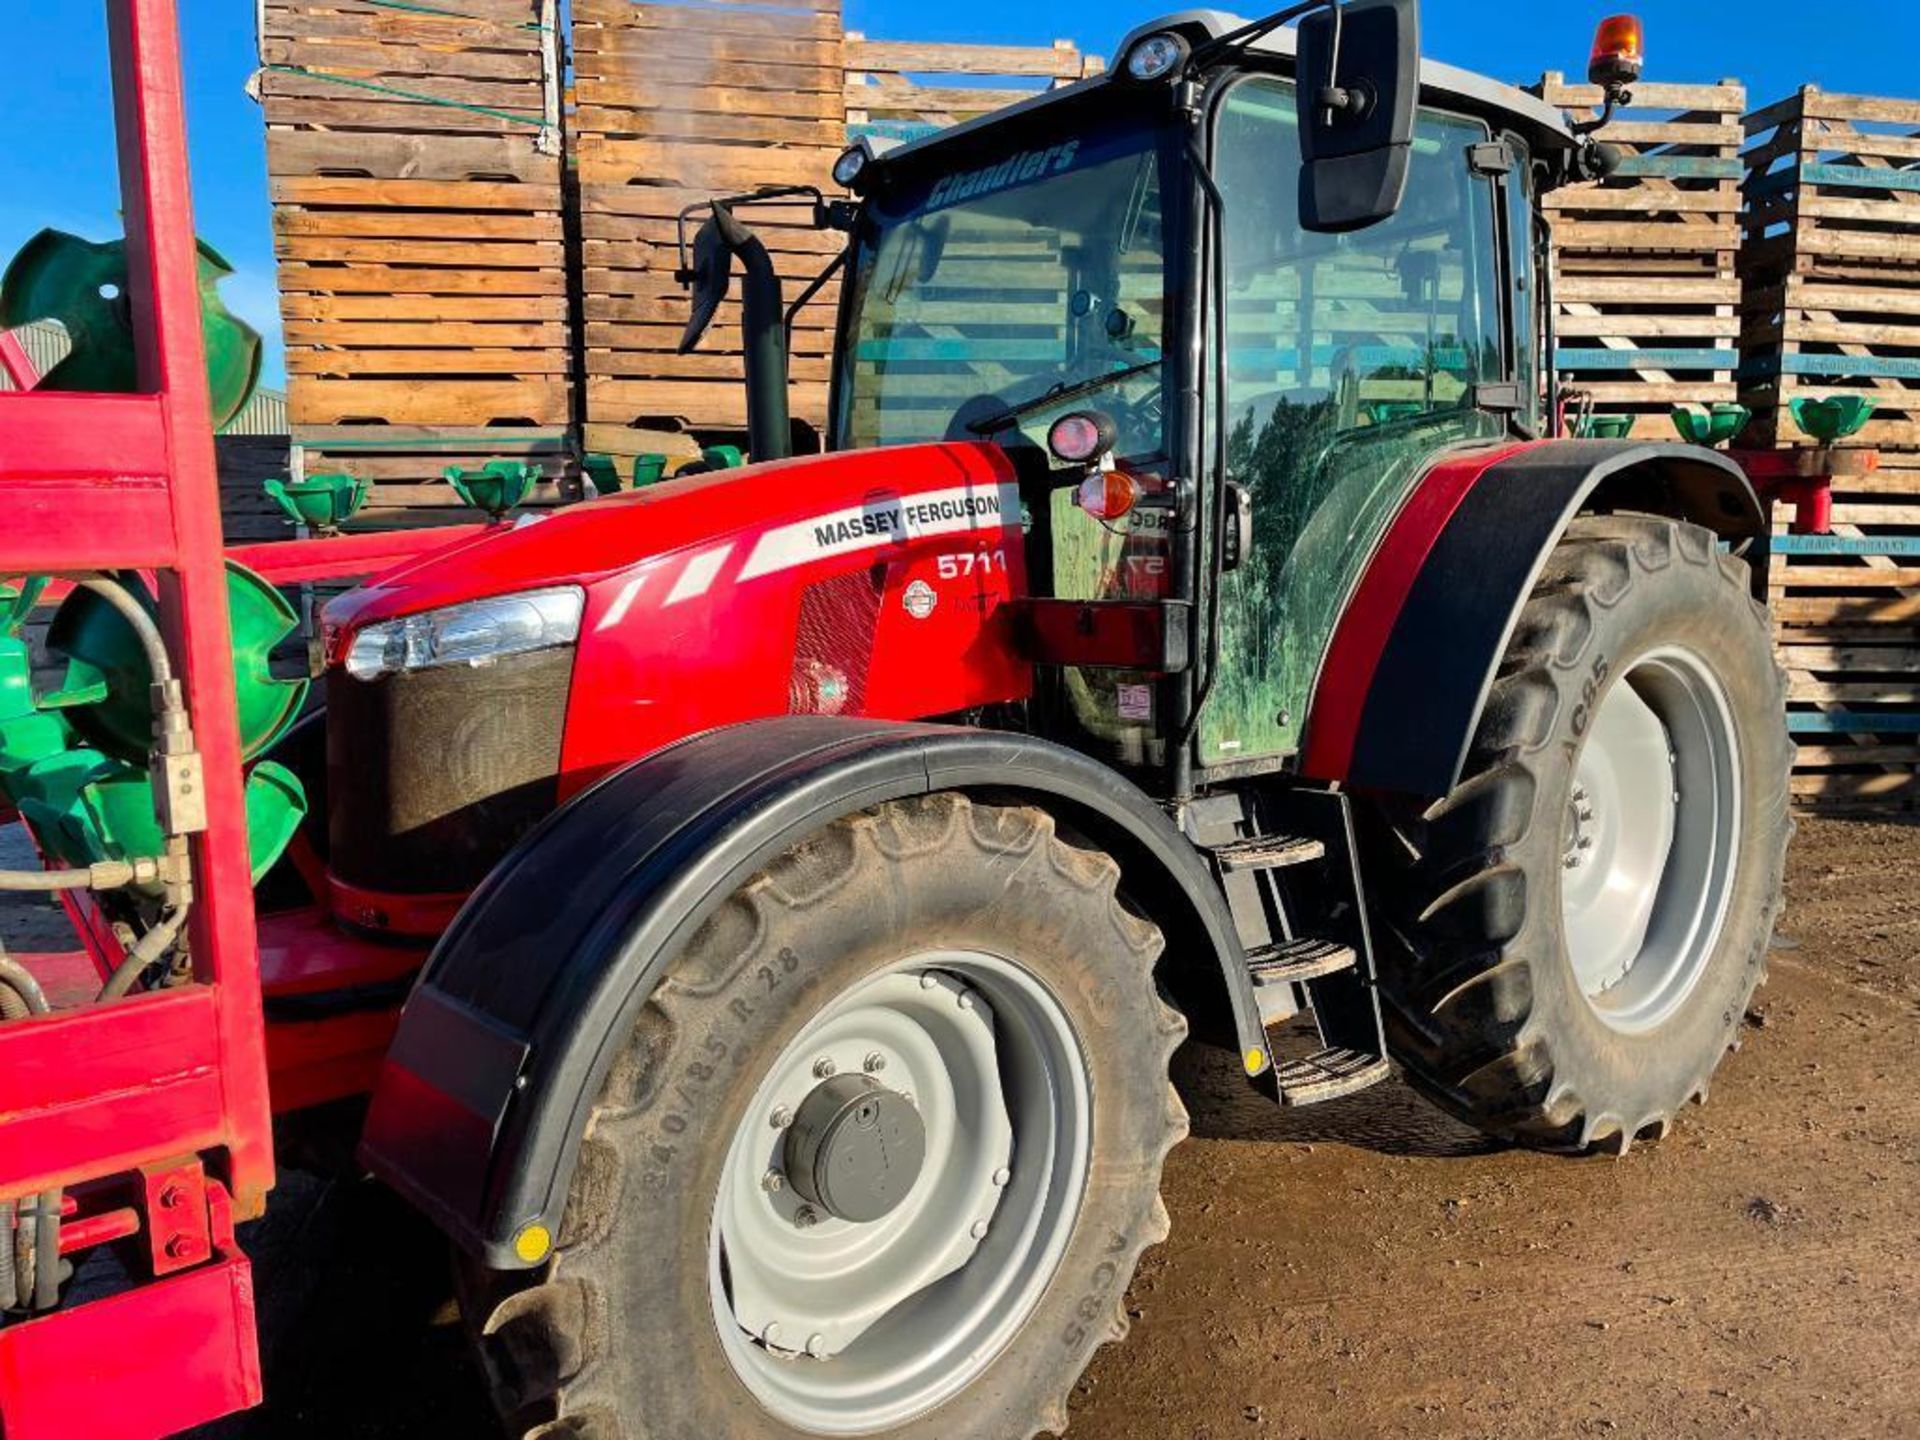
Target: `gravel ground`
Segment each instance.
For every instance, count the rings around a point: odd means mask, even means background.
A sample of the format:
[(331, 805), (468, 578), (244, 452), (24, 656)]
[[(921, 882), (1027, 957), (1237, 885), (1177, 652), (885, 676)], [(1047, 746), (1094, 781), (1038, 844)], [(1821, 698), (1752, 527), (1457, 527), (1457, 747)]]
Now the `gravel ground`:
[[(1292, 1440), (1296, 1437), (1914, 1436), (1920, 1428), (1920, 1084), (1911, 1061), (1920, 1010), (1920, 828), (1829, 820), (1803, 822), (1792, 859), (1786, 938), (1706, 1109), (1690, 1111), (1667, 1141), (1616, 1158), (1556, 1159), (1490, 1145), (1396, 1085), (1304, 1112), (1279, 1112), (1252, 1096), (1222, 1059), (1198, 1050), (1180, 1057), (1177, 1076), (1193, 1116), (1193, 1138), (1174, 1152), (1166, 1177), (1174, 1238), (1149, 1255), (1130, 1293), (1131, 1337), (1102, 1352), (1072, 1399), (1074, 1440)], [(267, 1218), (246, 1233), (261, 1296), (271, 1408), (207, 1436), (481, 1438), (492, 1433), (441, 1276), (436, 1238), (386, 1196), (289, 1170)], [(0, 933), (18, 947), (27, 918), (0, 907)]]

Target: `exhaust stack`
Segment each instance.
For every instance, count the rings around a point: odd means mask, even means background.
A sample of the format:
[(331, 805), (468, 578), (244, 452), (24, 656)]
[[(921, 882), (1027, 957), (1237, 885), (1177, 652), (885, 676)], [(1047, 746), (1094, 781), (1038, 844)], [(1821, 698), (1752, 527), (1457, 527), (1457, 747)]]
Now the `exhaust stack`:
[(793, 453), (788, 393), (789, 375), (782, 285), (764, 243), (722, 203), (714, 202), (711, 217), (694, 241), (694, 266), (680, 276), (692, 289), (694, 309), (678, 349), (684, 354), (696, 348), (730, 288), (733, 257), (739, 257), (743, 271), (742, 327), (750, 457), (755, 461), (787, 458)]

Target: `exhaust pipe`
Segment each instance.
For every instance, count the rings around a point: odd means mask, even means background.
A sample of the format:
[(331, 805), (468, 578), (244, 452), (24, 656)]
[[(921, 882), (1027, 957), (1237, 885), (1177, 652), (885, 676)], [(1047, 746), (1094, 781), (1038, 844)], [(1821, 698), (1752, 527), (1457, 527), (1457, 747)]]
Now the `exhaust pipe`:
[(765, 244), (723, 204), (716, 202), (694, 245), (695, 264), (681, 276), (694, 289), (694, 313), (679, 347), (682, 354), (694, 350), (730, 287), (731, 257), (738, 256), (743, 270), (742, 327), (750, 457), (756, 461), (789, 458), (793, 450), (788, 396), (789, 374), (782, 286)]

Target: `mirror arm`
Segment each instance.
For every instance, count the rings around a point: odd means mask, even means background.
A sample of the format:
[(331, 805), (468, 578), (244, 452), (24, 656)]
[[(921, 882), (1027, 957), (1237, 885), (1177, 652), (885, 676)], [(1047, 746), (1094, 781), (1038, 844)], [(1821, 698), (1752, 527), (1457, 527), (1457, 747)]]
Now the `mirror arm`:
[(844, 247), (803, 289), (788, 307), (784, 317), (784, 329), (790, 355), (792, 350), (794, 325), (800, 312), (847, 263), (850, 249)]
[(1225, 52), (1251, 43), (1292, 21), (1317, 10), (1333, 8), (1337, 16), (1345, 0), (1305, 0), (1299, 3), (1225, 33), (1197, 47), (1189, 58), (1188, 67), (1193, 70)]

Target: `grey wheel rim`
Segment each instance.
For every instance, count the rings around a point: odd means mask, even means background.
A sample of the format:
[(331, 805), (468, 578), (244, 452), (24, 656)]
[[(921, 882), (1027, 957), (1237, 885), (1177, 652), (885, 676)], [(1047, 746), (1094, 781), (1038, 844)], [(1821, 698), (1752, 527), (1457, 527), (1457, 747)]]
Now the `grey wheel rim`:
[(1741, 824), (1740, 761), (1737, 734), (1723, 688), (1705, 660), (1690, 649), (1669, 645), (1641, 656), (1602, 694), (1582, 744), (1567, 810), (1561, 888), (1563, 931), (1569, 961), (1591, 1009), (1608, 1027), (1625, 1034), (1646, 1033), (1668, 1021), (1689, 998), (1717, 948), (1730, 903)]
[[(1061, 1005), (1039, 979), (1010, 959), (973, 951), (936, 951), (901, 960), (830, 1000), (773, 1062), (729, 1146), (711, 1222), (709, 1277), (716, 1326), (735, 1373), (773, 1417), (796, 1429), (822, 1435), (860, 1435), (905, 1423), (953, 1398), (996, 1360), (1034, 1308), (1058, 1269), (1082, 1202), (1091, 1144), (1092, 1086), (1081, 1046)], [(795, 1153), (787, 1141), (821, 1105), (822, 1086), (845, 1086), (850, 1073), (894, 1110), (910, 1102), (923, 1132), (924, 1159), (885, 1215), (866, 1221), (830, 1213), (806, 1193), (808, 1180), (785, 1172)]]

